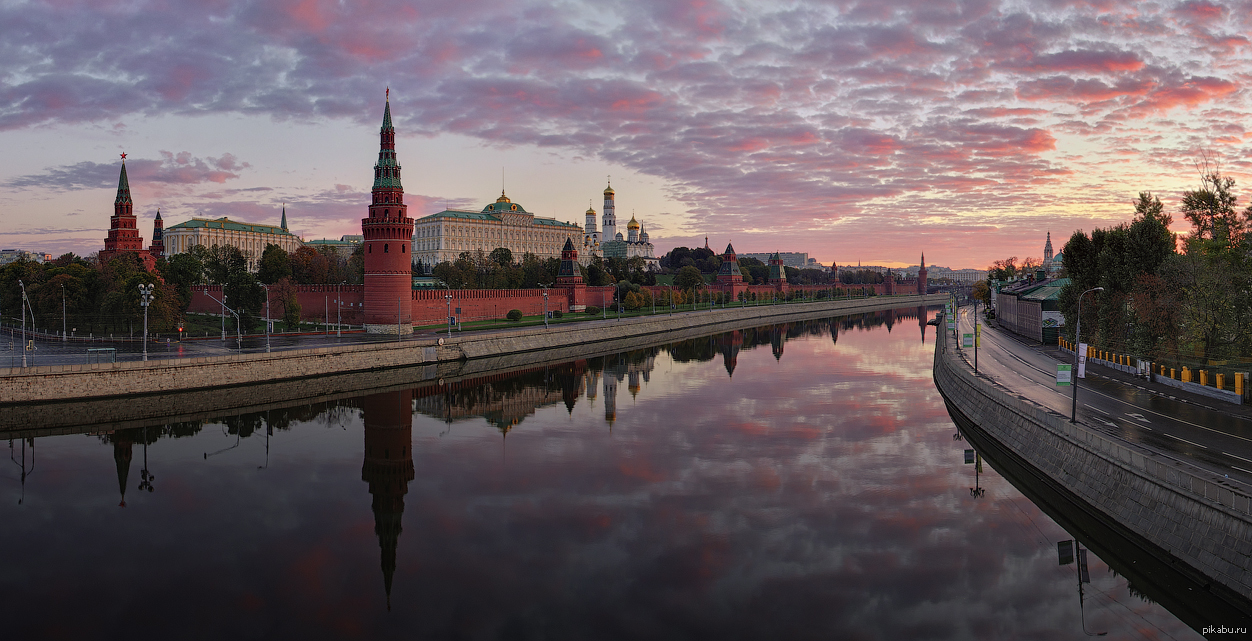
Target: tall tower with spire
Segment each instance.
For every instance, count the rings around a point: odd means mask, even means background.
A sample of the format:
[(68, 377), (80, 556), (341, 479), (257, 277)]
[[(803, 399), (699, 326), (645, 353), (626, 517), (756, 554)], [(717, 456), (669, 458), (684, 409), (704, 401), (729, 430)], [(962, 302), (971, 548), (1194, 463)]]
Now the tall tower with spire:
[(395, 146), (395, 133), (390, 112), (389, 91), (380, 132), (380, 152), (376, 167), (368, 218), (361, 219), (365, 247), (364, 262), (364, 307), (365, 327), (368, 333), (412, 333), (412, 284), (411, 257), (408, 250), (412, 243), (415, 222), (407, 216), (407, 207), (403, 202), (403, 189), (401, 183), (401, 168), (397, 161)]
[(365, 396), (362, 401), (365, 441), (365, 453), (362, 471), (362, 480), (368, 483), (380, 551), (380, 561), (388, 607), (390, 610), (390, 598), (404, 507), (404, 497), (407, 493), (408, 483), (416, 477), (411, 447), (412, 409), (412, 390), (404, 390)]
[(147, 252), (154, 258), (163, 258), (165, 254), (163, 242), (163, 222), (159, 208), (154, 219), (153, 228), (152, 242)]
[(110, 228), (105, 241), (105, 249), (98, 253), (101, 264), (106, 264), (113, 258), (127, 252), (143, 252), (143, 238), (138, 234), (136, 218), (133, 213), (133, 205), (125, 163), (126, 154), (123, 152), (118, 188), (114, 206), (114, 212), (110, 220)]
[(616, 239), (615, 199), (615, 193), (610, 183), (604, 191), (602, 229), (602, 234), (603, 242), (609, 242)]
[(924, 252), (922, 252), (921, 257), (917, 280), (917, 294), (924, 295), (927, 293), (927, 277), (928, 271), (926, 267), (924, 256)]
[(1054, 257), (1054, 252), (1050, 237), (1050, 231), (1048, 231), (1044, 250), (1043, 263), (1043, 267), (1050, 276), (1053, 270), (1052, 265)]

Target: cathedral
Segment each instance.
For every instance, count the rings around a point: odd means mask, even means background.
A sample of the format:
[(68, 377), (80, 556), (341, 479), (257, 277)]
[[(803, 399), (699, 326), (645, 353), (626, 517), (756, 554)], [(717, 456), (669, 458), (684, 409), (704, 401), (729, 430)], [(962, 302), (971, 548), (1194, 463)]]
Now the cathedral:
[(615, 212), (615, 192), (610, 184), (604, 191), (602, 232), (596, 229), (596, 211), (591, 207), (585, 212), (586, 221), (581, 262), (585, 265), (595, 256), (626, 259), (641, 257), (649, 271), (660, 270), (659, 259), (655, 255), (655, 247), (650, 243), (648, 233), (633, 215), (627, 226), (626, 236), (617, 230)]

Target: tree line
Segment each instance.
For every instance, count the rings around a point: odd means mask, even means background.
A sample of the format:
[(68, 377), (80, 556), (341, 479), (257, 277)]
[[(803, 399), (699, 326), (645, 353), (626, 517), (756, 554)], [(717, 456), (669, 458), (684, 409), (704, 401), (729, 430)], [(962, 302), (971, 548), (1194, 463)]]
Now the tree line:
[[(266, 306), (265, 286), (271, 286), (270, 305), (284, 304), (288, 326), (298, 323), (300, 309), (296, 295), (297, 284), (360, 284), (363, 280), (363, 255), (360, 248), (346, 258), (333, 248), (305, 246), (290, 254), (275, 244), (265, 248), (255, 274), (249, 271), (247, 258), (237, 247), (216, 245), (211, 247), (195, 246), (190, 251), (157, 260), (154, 272), (147, 271), (137, 255), (126, 252), (100, 265), (97, 255), (86, 259), (69, 252), (50, 262), (18, 261), (0, 268), (0, 320), (7, 325), (21, 325), (23, 310), (29, 327), (58, 333), (62, 327), (77, 336), (132, 335), (142, 331), (143, 310), (138, 290), (141, 283), (154, 285), (154, 299), (148, 310), (149, 329), (153, 332), (174, 332), (186, 316), (194, 285), (222, 285), (227, 304), (237, 312), (244, 332), (255, 331)], [(22, 309), (22, 284), (26, 291), (29, 306)]]

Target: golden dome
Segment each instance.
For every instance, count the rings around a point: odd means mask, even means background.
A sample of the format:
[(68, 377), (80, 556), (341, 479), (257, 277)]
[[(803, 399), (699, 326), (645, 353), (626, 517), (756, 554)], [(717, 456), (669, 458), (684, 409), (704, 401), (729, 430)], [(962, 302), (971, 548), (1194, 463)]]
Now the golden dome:
[(632, 218), (627, 225), (628, 230), (638, 230), (640, 227), (640, 225), (632, 214)]
[(596, 212), (593, 208), (589, 208), (585, 213), (589, 215), (594, 215), (597, 213)]
[(505, 194), (504, 190), (502, 188), (501, 196), (495, 201), (498, 203), (504, 202), (505, 203), (510, 203), (511, 201)]
[(603, 193), (606, 195), (610, 195), (615, 193), (610, 184), (604, 191)]

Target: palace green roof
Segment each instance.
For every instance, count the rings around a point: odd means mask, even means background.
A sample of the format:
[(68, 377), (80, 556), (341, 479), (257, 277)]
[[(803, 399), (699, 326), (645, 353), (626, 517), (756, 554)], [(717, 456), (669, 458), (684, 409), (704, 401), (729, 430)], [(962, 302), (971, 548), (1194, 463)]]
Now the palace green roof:
[[(420, 218), (417, 222), (430, 222), (440, 219), (449, 219), (494, 222), (502, 222), (502, 217), (486, 212), (490, 209), (489, 205), (483, 212), (478, 212), (459, 210), (446, 210)], [(565, 228), (572, 228), (578, 226), (572, 223), (564, 222), (549, 218), (542, 218), (536, 217), (532, 219), (534, 225)], [(527, 213), (519, 207), (518, 211), (508, 213)]]
[(278, 226), (232, 221), (225, 217), (214, 219), (208, 219), (194, 218), (188, 221), (164, 228), (166, 232), (176, 229), (191, 229), (195, 228), (220, 229), (231, 231), (250, 232), (294, 236), (289, 231)]

